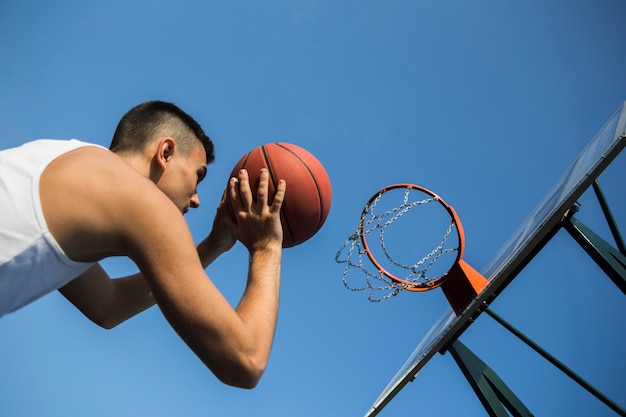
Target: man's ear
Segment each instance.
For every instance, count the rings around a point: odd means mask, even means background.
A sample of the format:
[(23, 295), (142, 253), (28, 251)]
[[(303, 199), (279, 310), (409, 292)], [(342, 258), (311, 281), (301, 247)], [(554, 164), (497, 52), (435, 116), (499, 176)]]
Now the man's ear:
[(159, 140), (157, 151), (156, 160), (157, 164), (163, 169), (164, 169), (173, 156), (176, 147), (176, 143), (174, 139), (169, 137), (167, 137)]

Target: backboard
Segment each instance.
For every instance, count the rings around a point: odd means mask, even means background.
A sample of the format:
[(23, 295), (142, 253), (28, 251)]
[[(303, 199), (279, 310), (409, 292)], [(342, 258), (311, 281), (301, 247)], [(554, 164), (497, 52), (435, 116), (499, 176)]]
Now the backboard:
[(385, 388), (367, 412), (365, 417), (376, 416), (407, 383), (413, 380), (435, 353), (445, 351), (463, 332), (480, 313), (483, 305), (491, 303), (547, 243), (561, 227), (562, 220), (568, 211), (626, 145), (626, 102), (620, 107), (590, 142), (551, 189), (481, 272), (490, 282), (458, 316), (451, 308), (440, 318), (422, 340), (405, 363)]

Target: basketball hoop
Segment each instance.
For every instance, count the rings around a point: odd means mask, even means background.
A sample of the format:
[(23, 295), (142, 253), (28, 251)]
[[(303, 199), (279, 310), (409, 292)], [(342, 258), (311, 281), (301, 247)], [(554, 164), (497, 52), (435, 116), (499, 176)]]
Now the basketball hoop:
[[(343, 275), (344, 286), (353, 291), (369, 291), (369, 300), (375, 302), (385, 300), (398, 294), (403, 290), (417, 292), (430, 290), (441, 287), (455, 312), (459, 314), (486, 285), (488, 281), (463, 260), (465, 238), (460, 220), (455, 210), (436, 194), (421, 186), (410, 184), (395, 184), (382, 189), (372, 196), (364, 208), (356, 231), (348, 237), (337, 253), (335, 259), (338, 263), (346, 264)], [(354, 272), (361, 276), (360, 281), (354, 278)]]

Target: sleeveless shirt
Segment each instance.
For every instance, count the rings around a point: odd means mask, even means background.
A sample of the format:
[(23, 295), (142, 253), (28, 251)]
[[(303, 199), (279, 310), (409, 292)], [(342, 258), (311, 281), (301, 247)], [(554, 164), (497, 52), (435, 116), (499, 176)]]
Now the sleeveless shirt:
[(39, 192), (40, 176), (49, 163), (61, 155), (83, 146), (99, 146), (75, 140), (50, 140), (44, 139), (27, 143), (19, 147), (0, 151), (0, 317), (16, 310), (46, 294), (63, 286), (89, 269), (94, 263), (77, 262), (68, 258), (49, 231), (42, 210)]

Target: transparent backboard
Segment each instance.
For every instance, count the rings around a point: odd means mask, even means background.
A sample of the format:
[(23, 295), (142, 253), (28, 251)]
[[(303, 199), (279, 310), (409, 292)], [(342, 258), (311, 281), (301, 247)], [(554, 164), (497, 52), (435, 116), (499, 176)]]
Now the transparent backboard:
[(559, 229), (563, 218), (567, 212), (600, 174), (615, 158), (626, 145), (626, 103), (623, 103), (617, 111), (601, 129), (551, 189), (481, 272), (490, 281), (487, 286), (460, 315), (456, 315), (451, 309), (438, 320), (416, 348), (367, 412), (365, 417), (376, 416), (405, 385), (416, 377), (419, 372), (435, 353), (443, 350), (458, 338), (478, 314), (483, 303), (490, 303), (514, 278)]

